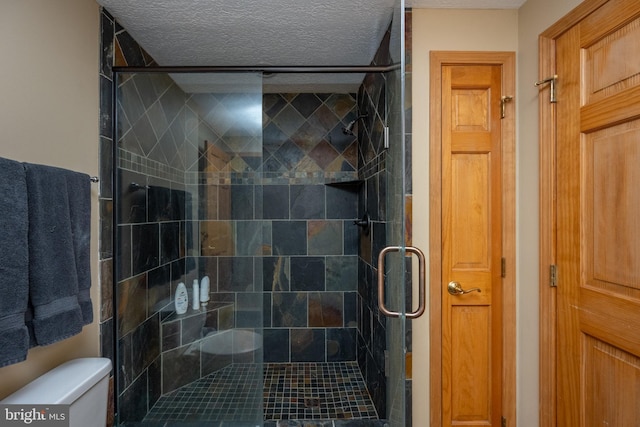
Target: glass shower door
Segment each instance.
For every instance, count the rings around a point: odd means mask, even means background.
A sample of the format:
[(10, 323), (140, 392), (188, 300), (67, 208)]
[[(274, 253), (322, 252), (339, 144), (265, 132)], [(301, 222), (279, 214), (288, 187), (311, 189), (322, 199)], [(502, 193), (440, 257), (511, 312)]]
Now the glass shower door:
[[(116, 376), (117, 421), (119, 425), (188, 425), (233, 420), (239, 425), (258, 426), (263, 424), (262, 286), (263, 225), (262, 212), (262, 77), (256, 73), (210, 73), (116, 72), (115, 171), (116, 255), (114, 261), (117, 363)], [(186, 308), (175, 302), (183, 297), (183, 288), (187, 296)]]
[[(387, 416), (391, 426), (400, 427), (411, 425), (411, 401), (410, 384), (407, 380), (407, 355), (410, 351), (411, 319), (421, 316), (425, 308), (424, 284), (421, 280), (419, 296), (412, 298), (410, 277), (412, 268), (417, 267), (420, 271), (419, 275), (423, 280), (425, 271), (425, 262), (423, 253), (419, 249), (410, 246), (410, 232), (407, 232), (407, 197), (410, 193), (411, 177), (409, 168), (411, 144), (406, 136), (410, 129), (406, 128), (410, 99), (407, 89), (405, 59), (405, 0), (397, 0), (394, 9), (394, 17), (391, 31), (390, 54), (393, 63), (400, 66), (387, 74), (388, 130), (388, 148), (386, 154), (387, 192), (386, 247), (380, 253), (378, 265), (378, 288), (379, 304), (382, 312), (387, 318), (386, 326), (388, 361), (387, 396)], [(412, 299), (421, 303), (412, 308)]]

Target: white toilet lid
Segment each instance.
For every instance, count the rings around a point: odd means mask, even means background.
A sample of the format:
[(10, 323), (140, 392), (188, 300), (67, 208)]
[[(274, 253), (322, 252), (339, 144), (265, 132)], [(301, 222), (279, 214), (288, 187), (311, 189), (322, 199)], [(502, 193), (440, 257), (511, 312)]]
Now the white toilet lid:
[(68, 361), (51, 370), (2, 400), (3, 404), (70, 404), (76, 400), (102, 379), (108, 375), (111, 369), (111, 359), (94, 357), (96, 358), (80, 358)]

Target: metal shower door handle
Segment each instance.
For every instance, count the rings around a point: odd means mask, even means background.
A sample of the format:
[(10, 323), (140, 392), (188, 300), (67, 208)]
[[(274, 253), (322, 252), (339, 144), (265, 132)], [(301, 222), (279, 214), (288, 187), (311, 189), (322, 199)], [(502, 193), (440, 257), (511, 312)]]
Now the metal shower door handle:
[[(388, 310), (384, 304), (385, 296), (385, 285), (384, 281), (385, 271), (385, 257), (388, 252), (400, 252), (402, 248), (398, 246), (389, 246), (382, 249), (378, 257), (378, 301), (380, 310), (386, 317), (400, 317), (402, 313)], [(411, 319), (417, 318), (424, 314), (426, 308), (425, 299), (425, 279), (426, 275), (425, 270), (425, 255), (419, 248), (407, 246), (403, 249), (407, 252), (412, 253), (417, 255), (419, 263), (419, 305), (416, 311), (406, 313), (404, 317)]]

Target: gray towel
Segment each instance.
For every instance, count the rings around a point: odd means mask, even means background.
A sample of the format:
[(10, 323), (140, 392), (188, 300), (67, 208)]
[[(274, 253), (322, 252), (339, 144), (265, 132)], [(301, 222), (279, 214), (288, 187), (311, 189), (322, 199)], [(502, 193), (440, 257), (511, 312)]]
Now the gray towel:
[(21, 163), (6, 159), (0, 157), (0, 313), (0, 367), (20, 362), (25, 360), (29, 346), (29, 338), (25, 321), (25, 313), (27, 309), (28, 293), (28, 260), (27, 237), (28, 230), (27, 209), (27, 193), (24, 167)]
[(93, 314), (92, 303), (90, 299), (91, 275), (90, 267), (91, 215), (91, 190), (90, 177), (85, 174), (74, 172), (66, 171), (65, 175), (69, 199), (68, 199), (72, 231), (72, 237), (74, 248), (76, 273), (78, 281), (78, 300), (83, 316), (83, 325), (92, 323), (93, 319)]
[(88, 262), (88, 253), (76, 253), (76, 251), (88, 251), (88, 240), (90, 216), (90, 189), (78, 188), (81, 178), (89, 187), (91, 178), (87, 175), (49, 166), (25, 163), (28, 200), (29, 230), (28, 234), (29, 254), (29, 288), (30, 304), (33, 309), (33, 319), (28, 326), (32, 327), (35, 340), (31, 345), (48, 345), (79, 333), (92, 312), (89, 297), (90, 276)]

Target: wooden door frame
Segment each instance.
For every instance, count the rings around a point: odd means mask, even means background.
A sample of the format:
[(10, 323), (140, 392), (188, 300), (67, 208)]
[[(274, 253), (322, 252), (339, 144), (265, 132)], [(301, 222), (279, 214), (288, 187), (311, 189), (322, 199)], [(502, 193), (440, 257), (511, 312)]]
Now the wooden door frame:
[[(543, 88), (539, 95), (539, 253), (539, 397), (539, 426), (555, 427), (557, 418), (556, 367), (557, 341), (557, 315), (556, 288), (550, 286), (550, 267), (556, 264), (556, 186), (555, 182), (556, 130), (557, 123), (555, 105), (549, 102), (548, 88)], [(609, 0), (586, 0), (542, 33), (539, 37), (539, 81), (554, 75), (556, 70), (555, 52), (557, 39), (568, 30)], [(562, 84), (560, 76), (558, 84)]]
[[(442, 307), (441, 288), (442, 242), (441, 238), (442, 222), (440, 213), (442, 212), (442, 152), (441, 148), (442, 132), (441, 126), (442, 84), (442, 66), (447, 65), (502, 65), (502, 95), (515, 96), (515, 52), (431, 51), (430, 56), (430, 210), (430, 287), (430, 427), (442, 427), (441, 407), (442, 401), (440, 392), (442, 385), (441, 373), (442, 367), (441, 358), (442, 354), (441, 319)], [(508, 420), (509, 426), (516, 426), (516, 309), (515, 268), (516, 262), (515, 247), (515, 102), (506, 104), (506, 114), (502, 122), (502, 168), (503, 214), (502, 245), (506, 267), (505, 276), (502, 281), (503, 301), (503, 396), (502, 400), (503, 416)]]

